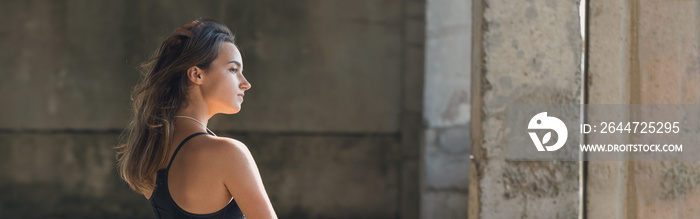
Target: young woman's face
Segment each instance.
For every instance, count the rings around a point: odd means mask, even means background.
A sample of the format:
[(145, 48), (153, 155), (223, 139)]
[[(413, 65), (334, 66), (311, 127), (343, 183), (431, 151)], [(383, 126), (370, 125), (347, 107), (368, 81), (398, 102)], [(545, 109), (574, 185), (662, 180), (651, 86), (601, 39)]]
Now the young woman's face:
[(220, 47), (218, 56), (210, 65), (208, 69), (204, 70), (204, 79), (201, 87), (204, 100), (207, 104), (211, 112), (217, 113), (234, 114), (240, 111), (243, 100), (243, 95), (245, 91), (251, 88), (251, 84), (246, 79), (243, 75), (243, 61), (239, 50), (233, 43), (225, 42)]

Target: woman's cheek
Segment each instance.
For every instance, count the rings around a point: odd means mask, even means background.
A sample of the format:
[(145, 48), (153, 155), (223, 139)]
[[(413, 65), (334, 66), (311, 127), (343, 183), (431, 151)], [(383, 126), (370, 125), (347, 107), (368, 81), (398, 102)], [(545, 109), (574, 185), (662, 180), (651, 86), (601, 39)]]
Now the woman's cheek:
[[(230, 78), (228, 85), (231, 91), (234, 92), (238, 90), (236, 88), (238, 84), (238, 80), (236, 76), (234, 75), (233, 74)], [(234, 94), (237, 95), (237, 94), (238, 93)]]

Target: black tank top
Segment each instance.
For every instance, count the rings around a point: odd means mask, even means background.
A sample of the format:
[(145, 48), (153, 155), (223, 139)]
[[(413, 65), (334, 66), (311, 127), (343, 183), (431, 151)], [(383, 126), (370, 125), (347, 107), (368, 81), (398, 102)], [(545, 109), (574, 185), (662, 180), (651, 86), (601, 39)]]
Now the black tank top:
[(204, 219), (202, 218), (210, 219), (218, 218), (225, 219), (245, 219), (239, 207), (233, 198), (229, 204), (220, 210), (213, 213), (205, 214), (196, 214), (188, 212), (178, 206), (172, 198), (168, 188), (168, 171), (177, 153), (184, 144), (186, 142), (197, 135), (208, 134), (204, 132), (200, 132), (198, 133), (194, 133), (183, 140), (176, 149), (171, 158), (168, 167), (157, 171), (156, 186), (150, 198), (149, 199), (156, 218), (161, 219), (184, 219), (193, 218)]

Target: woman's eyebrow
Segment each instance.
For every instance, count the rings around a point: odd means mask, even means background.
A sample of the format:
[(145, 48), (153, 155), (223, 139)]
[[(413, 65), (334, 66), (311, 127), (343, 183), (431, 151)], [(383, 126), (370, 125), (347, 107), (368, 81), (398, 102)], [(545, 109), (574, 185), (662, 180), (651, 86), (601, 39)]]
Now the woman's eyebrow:
[(228, 63), (233, 63), (237, 65), (238, 65), (239, 69), (240, 67), (240, 72), (242, 72), (243, 68), (242, 69), (242, 64), (240, 62), (233, 60)]

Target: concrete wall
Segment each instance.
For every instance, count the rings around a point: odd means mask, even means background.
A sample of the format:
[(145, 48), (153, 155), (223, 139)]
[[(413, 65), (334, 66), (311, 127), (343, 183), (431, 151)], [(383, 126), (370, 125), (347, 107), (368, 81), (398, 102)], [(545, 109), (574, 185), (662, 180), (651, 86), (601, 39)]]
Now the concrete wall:
[(150, 218), (152, 213), (147, 200), (131, 191), (116, 175), (114, 153), (112, 149), (129, 116), (129, 93), (139, 78), (135, 67), (147, 58), (163, 39), (176, 27), (198, 17), (212, 17), (223, 21), (235, 32), (242, 51), (248, 79), (253, 85), (239, 114), (231, 116), (214, 116), (209, 126), (218, 134), (238, 138), (248, 145), (257, 161), (272, 203), (281, 218), (417, 218), (419, 210), (419, 167), (421, 122), (423, 107), (424, 18), (425, 2), (413, 0), (359, 1), (164, 1), (33, 1), (0, 1), (0, 8), (6, 9), (0, 18), (0, 65), (5, 66), (0, 72), (0, 103), (0, 194), (0, 217)]
[[(695, 0), (675, 1), (641, 0), (615, 0), (613, 1), (591, 1), (590, 8), (589, 93), (590, 103), (627, 104), (700, 104), (700, 91), (698, 87), (700, 68), (700, 1)], [(691, 218), (697, 215), (697, 206), (700, 202), (700, 194), (697, 188), (698, 162), (589, 162), (586, 199), (588, 218)]]
[[(122, 1), (110, 3), (87, 1), (64, 1), (52, 3), (44, 1), (3, 2), (7, 8), (17, 8), (5, 14), (3, 47), (8, 49), (2, 54), (11, 80), (2, 81), (3, 91), (24, 94), (7, 97), (5, 102), (13, 107), (4, 107), (0, 113), (3, 122), (0, 128), (63, 129), (121, 129), (129, 112), (113, 105), (126, 106), (129, 100), (122, 95), (128, 92), (138, 78), (132, 68), (148, 56), (173, 28), (196, 17), (215, 17), (227, 23), (235, 33), (243, 51), (245, 64), (255, 68), (246, 68), (249, 79), (255, 87), (250, 93), (251, 97), (241, 115), (217, 119), (211, 126), (217, 129), (256, 131), (311, 131), (395, 133), (399, 128), (399, 106), (401, 57), (402, 19), (401, 0), (380, 2), (332, 1), (280, 3), (209, 1), (199, 4), (164, 1)], [(74, 117), (56, 116), (83, 110), (84, 116)], [(16, 119), (19, 115), (33, 115), (23, 120)], [(45, 81), (55, 82), (49, 85)]]
[(423, 132), (423, 156), (421, 218), (465, 218), (467, 214), (467, 205), (469, 178), (469, 154), (471, 148), (469, 130), (471, 100), (470, 96), (471, 24), (471, 1), (459, 1), (429, 0), (426, 4), (426, 29), (424, 110), (423, 117), (425, 124), (425, 128)]
[[(579, 0), (482, 0), (460, 1), (417, 0), (251, 1), (114, 1), (0, 1), (4, 12), (0, 17), (0, 65), (0, 93), (0, 152), (0, 217), (151, 218), (149, 202), (134, 193), (116, 176), (113, 149), (129, 115), (128, 95), (138, 78), (136, 64), (146, 59), (172, 29), (197, 17), (215, 17), (233, 28), (244, 56), (247, 77), (253, 86), (239, 115), (213, 117), (210, 127), (219, 134), (236, 138), (248, 144), (259, 166), (272, 203), (281, 218), (543, 218), (623, 218), (687, 218), (698, 214), (697, 162), (588, 162), (585, 183), (580, 162), (517, 162), (507, 160), (505, 149), (509, 132), (505, 113), (509, 104), (576, 103), (584, 102)], [(699, 103), (700, 0), (592, 0), (589, 9), (587, 103)]]
[(474, 18), (475, 54), (472, 84), (479, 87), (474, 90), (472, 105), (472, 151), (473, 155), (469, 199), (469, 216), (475, 218), (576, 218), (581, 214), (580, 199), (580, 167), (578, 162), (515, 162), (506, 159), (507, 135), (514, 130), (508, 130), (507, 110), (510, 104), (575, 104), (583, 101), (581, 63), (583, 43), (580, 29), (579, 0), (558, 1), (542, 0), (520, 1), (498, 0), (488, 0), (475, 3)]

